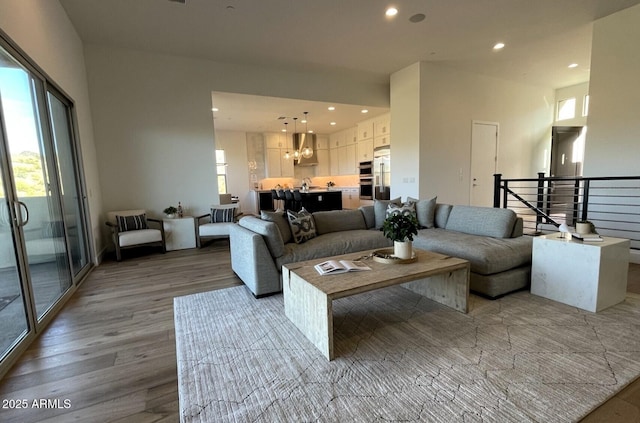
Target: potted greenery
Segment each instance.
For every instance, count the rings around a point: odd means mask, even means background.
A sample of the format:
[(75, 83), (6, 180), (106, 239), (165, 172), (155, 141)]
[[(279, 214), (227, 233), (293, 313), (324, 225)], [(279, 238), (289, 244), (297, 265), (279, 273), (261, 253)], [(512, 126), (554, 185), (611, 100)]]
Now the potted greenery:
[(331, 190), (335, 185), (336, 184), (332, 181), (328, 181), (326, 184), (327, 188), (327, 190)]
[(413, 235), (417, 235), (419, 226), (416, 216), (410, 213), (405, 214), (399, 213), (395, 213), (385, 219), (383, 223), (382, 229), (385, 236), (386, 237), (394, 242), (394, 256), (400, 259), (410, 259), (412, 256), (412, 247)]
[(175, 213), (179, 210), (177, 208), (173, 206), (166, 207), (163, 211), (167, 218), (173, 218), (175, 217)]

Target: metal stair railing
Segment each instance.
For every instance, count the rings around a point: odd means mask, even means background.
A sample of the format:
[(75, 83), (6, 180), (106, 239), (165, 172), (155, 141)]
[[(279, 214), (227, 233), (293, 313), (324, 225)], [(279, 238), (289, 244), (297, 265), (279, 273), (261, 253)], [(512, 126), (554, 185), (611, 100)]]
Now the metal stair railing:
[(525, 234), (537, 234), (554, 231), (563, 223), (571, 227), (578, 221), (590, 220), (601, 235), (630, 239), (632, 249), (640, 249), (640, 176), (594, 177), (545, 177), (543, 173), (539, 173), (537, 178), (502, 179), (502, 174), (494, 174), (494, 207), (512, 208), (524, 221)]

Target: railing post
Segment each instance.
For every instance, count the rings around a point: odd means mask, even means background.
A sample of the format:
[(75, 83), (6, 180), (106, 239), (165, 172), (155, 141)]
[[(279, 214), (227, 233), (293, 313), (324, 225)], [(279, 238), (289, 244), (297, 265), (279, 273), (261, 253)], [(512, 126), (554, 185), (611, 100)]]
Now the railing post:
[(494, 192), (493, 207), (495, 208), (499, 208), (500, 206), (500, 194), (501, 178), (502, 174), (494, 174)]
[[(537, 196), (536, 205), (537, 210), (542, 210), (544, 205), (544, 182), (545, 184), (544, 176), (544, 172), (538, 172), (537, 192)], [(536, 213), (536, 230), (538, 229), (538, 225), (542, 224), (542, 216), (540, 213)]]
[(583, 204), (581, 216), (581, 220), (585, 221), (589, 218), (587, 217), (588, 213), (588, 203), (589, 199), (590, 181), (591, 180), (588, 179), (584, 180), (583, 191)]

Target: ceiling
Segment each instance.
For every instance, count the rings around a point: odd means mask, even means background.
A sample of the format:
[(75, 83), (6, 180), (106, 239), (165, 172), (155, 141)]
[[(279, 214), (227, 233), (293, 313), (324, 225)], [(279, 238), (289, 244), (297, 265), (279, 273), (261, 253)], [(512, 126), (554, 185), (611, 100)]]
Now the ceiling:
[[(224, 62), (283, 68), (299, 71), (323, 71), (344, 73), (376, 81), (388, 81), (390, 74), (419, 61), (435, 62), (450, 67), (528, 84), (559, 88), (587, 81), (589, 76), (592, 24), (594, 20), (637, 4), (640, 0), (288, 0), (186, 0), (186, 4), (165, 0), (60, 0), (83, 42)], [(218, 116), (217, 129), (233, 128), (233, 118)], [(383, 12), (391, 4), (400, 12), (393, 18), (387, 18)], [(424, 21), (413, 23), (408, 19), (418, 13), (426, 15)], [(507, 45), (500, 51), (493, 51), (491, 46), (500, 41)], [(570, 63), (579, 64), (574, 68), (567, 68)], [(321, 118), (314, 112), (318, 123)]]

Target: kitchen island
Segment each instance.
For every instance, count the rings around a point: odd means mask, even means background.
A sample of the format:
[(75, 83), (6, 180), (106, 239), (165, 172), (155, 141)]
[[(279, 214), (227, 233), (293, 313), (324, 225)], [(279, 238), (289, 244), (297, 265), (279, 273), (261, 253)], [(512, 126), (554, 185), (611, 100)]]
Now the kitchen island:
[[(306, 210), (310, 212), (334, 210), (342, 210), (342, 192), (338, 189), (333, 190), (319, 189), (312, 190), (305, 192), (300, 191), (302, 198), (302, 205)], [(272, 195), (270, 190), (261, 190), (256, 192), (258, 199), (259, 210), (274, 210), (273, 205)], [(299, 207), (293, 207), (294, 210), (299, 211)]]

